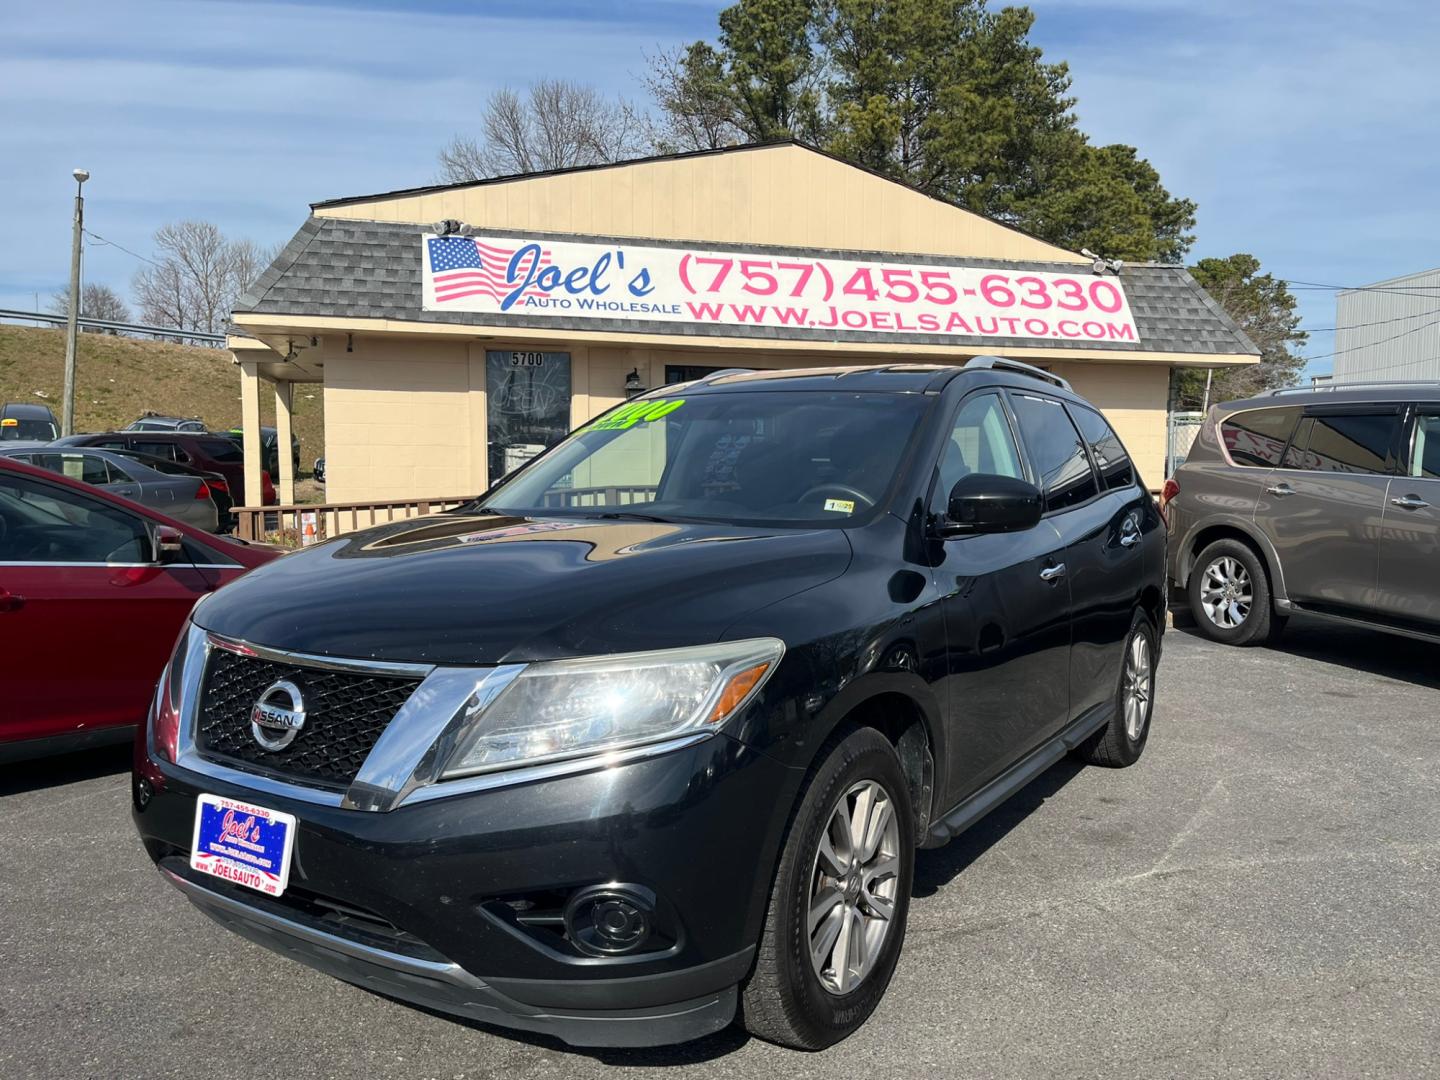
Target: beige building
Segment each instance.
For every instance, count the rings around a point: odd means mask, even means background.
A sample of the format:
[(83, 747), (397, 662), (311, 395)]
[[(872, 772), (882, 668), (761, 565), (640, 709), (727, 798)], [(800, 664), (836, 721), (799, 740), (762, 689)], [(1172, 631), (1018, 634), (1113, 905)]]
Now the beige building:
[[(241, 369), (247, 463), (258, 470), (259, 395), (274, 386), (281, 447), (288, 441), (290, 388), (298, 381), (324, 385), (328, 502), (345, 504), (469, 495), (629, 394), (728, 367), (775, 368), (928, 360), (958, 362), (992, 352), (1049, 368), (1106, 411), (1153, 487), (1162, 480), (1170, 368), (1254, 363), (1257, 350), (1182, 268), (1153, 265), (1107, 267), (799, 144), (781, 143), (322, 202), (236, 310), (230, 347)], [(288, 455), (281, 453), (281, 502), (294, 501)]]

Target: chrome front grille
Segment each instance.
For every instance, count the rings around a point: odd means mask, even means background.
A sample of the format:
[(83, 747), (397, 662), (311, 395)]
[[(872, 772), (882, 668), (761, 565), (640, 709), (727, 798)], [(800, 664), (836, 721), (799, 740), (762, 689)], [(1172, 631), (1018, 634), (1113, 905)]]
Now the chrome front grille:
[[(195, 719), (195, 748), (202, 757), (246, 770), (281, 776), (296, 783), (343, 791), (354, 780), (383, 731), (422, 680), (417, 676), (388, 675), (287, 662), (270, 656), (253, 656), (223, 648), (211, 648), (207, 659)], [(252, 733), (251, 711), (269, 687), (282, 680), (295, 684), (303, 695), (305, 722), (289, 745), (275, 751), (264, 748)]]

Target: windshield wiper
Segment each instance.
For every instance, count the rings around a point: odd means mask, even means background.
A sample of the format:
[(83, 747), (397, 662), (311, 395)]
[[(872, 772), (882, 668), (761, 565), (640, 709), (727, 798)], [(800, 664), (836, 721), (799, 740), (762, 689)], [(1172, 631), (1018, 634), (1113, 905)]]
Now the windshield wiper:
[(610, 511), (593, 515), (599, 519), (616, 520), (629, 519), (660, 523), (672, 523), (670, 519), (651, 514), (631, 511)]

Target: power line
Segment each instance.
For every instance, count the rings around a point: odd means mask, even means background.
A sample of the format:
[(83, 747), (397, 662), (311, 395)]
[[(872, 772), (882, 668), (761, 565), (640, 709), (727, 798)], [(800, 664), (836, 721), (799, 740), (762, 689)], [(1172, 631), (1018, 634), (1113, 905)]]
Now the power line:
[(1391, 371), (1401, 370), (1422, 365), (1435, 363), (1440, 360), (1440, 355), (1418, 359), (1395, 364), (1387, 364), (1375, 369), (1376, 375), (1388, 375)]
[(160, 264), (149, 258), (134, 252), (115, 242), (102, 237), (85, 228), (84, 233), (101, 244), (114, 247), (121, 251), (153, 266), (159, 267)]
[(1357, 329), (1380, 325), (1417, 318), (1440, 315), (1440, 307), (1423, 311), (1391, 318), (1345, 325), (1319, 328), (1299, 327), (1307, 333), (1318, 333)]
[(1336, 350), (1329, 353), (1303, 357), (1299, 358), (1306, 362), (1333, 357), (1338, 355), (1343, 351), (1347, 353), (1359, 351), (1377, 346), (1440, 324), (1440, 318), (1430, 321), (1375, 341), (1362, 344), (1346, 350)]
[(1289, 286), (1302, 290), (1376, 292), (1406, 295), (1429, 296), (1440, 291), (1440, 285), (1386, 286), (1382, 285), (1362, 286), (1354, 286), (1338, 285), (1301, 281), (1293, 279), (1279, 279)]

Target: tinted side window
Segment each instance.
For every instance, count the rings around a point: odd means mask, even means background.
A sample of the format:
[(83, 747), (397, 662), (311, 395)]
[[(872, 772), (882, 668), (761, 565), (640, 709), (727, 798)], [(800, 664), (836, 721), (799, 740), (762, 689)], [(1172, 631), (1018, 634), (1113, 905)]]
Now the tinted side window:
[(1384, 474), (1390, 471), (1394, 445), (1400, 421), (1398, 414), (1331, 414), (1307, 416), (1302, 421), (1284, 461), (1285, 467), (1305, 470), (1368, 474)]
[(1222, 421), (1220, 428), (1222, 441), (1234, 464), (1264, 467), (1278, 466), (1301, 412), (1299, 406), (1245, 411)]
[(939, 462), (939, 477), (934, 497), (936, 511), (943, 510), (948, 503), (949, 493), (959, 480), (972, 473), (998, 475), (1024, 480), (1023, 470), (1002, 401), (997, 394), (987, 393), (968, 398), (959, 409)]
[(1088, 445), (1100, 474), (1103, 490), (1113, 490), (1130, 486), (1135, 480), (1134, 468), (1120, 440), (1108, 423), (1096, 412), (1088, 408), (1071, 406), (1071, 414), (1084, 439)]
[(136, 439), (130, 444), (136, 451), (171, 460), (179, 460), (180, 456), (174, 443)]
[(1082, 440), (1063, 406), (1056, 400), (1015, 393), (1011, 398), (1020, 430), (1045, 497), (1046, 511), (1057, 510), (1086, 501), (1098, 493), (1098, 485)]
[(105, 462), (101, 459), (93, 456), (76, 453), (37, 453), (29, 457), (32, 463), (49, 471), (91, 484), (102, 485), (110, 481)]
[(1413, 477), (1432, 479), (1440, 479), (1440, 414), (1417, 415), (1408, 474)]
[(150, 544), (145, 523), (117, 508), (70, 490), (39, 483), (23, 477), (0, 478), (0, 520), (6, 525), (0, 536), (0, 562), (51, 563), (70, 562), (111, 563), (141, 563), (150, 561)]
[(228, 440), (211, 439), (198, 442), (197, 445), (200, 451), (217, 462), (238, 464), (243, 462), (243, 452), (241, 446)]

